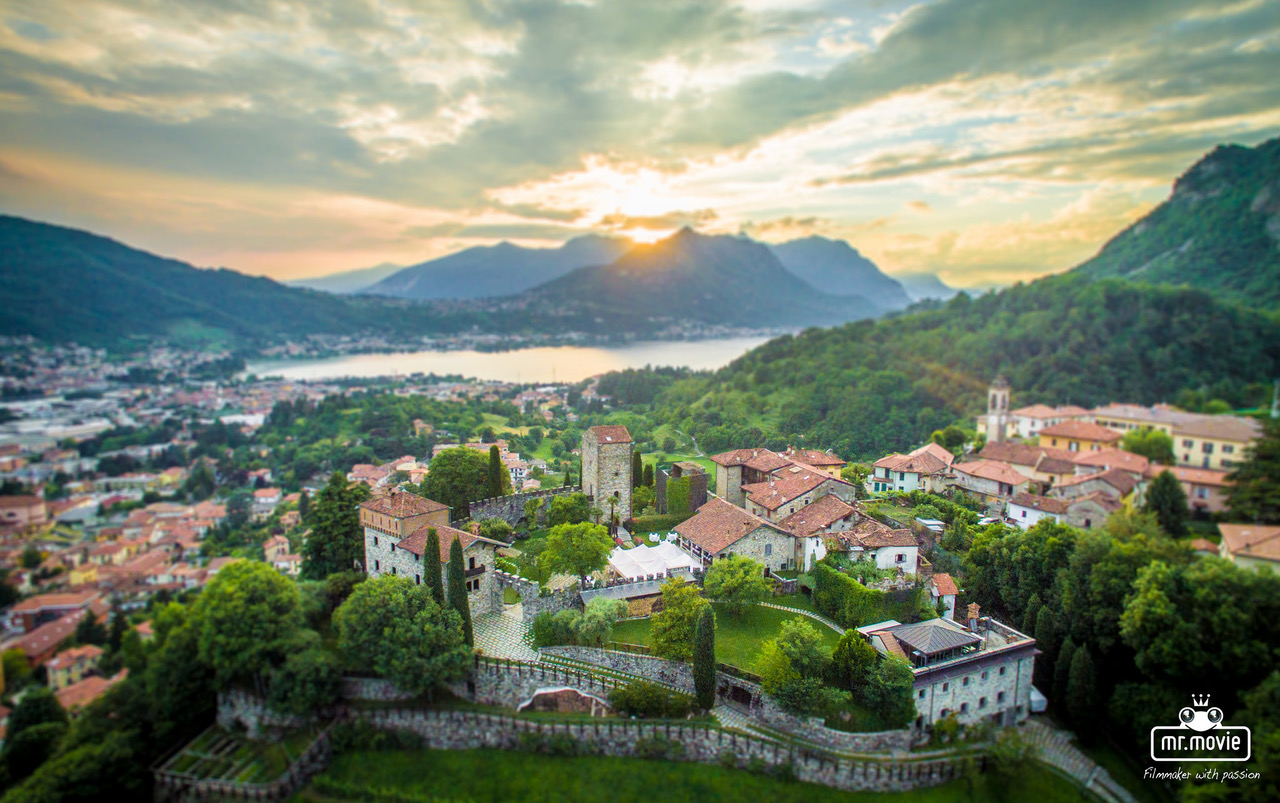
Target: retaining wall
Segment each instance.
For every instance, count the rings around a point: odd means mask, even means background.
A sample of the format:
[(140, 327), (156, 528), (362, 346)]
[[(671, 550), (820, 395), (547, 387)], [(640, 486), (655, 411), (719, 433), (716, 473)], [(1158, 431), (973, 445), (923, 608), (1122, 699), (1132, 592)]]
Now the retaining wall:
[(515, 527), (525, 518), (524, 507), (525, 501), (540, 498), (545, 500), (538, 513), (539, 523), (528, 523), (531, 528), (539, 526), (543, 523), (552, 498), (582, 492), (581, 487), (574, 486), (543, 489), (476, 501), (469, 504), (469, 520), (478, 521), (488, 518), (500, 518)]

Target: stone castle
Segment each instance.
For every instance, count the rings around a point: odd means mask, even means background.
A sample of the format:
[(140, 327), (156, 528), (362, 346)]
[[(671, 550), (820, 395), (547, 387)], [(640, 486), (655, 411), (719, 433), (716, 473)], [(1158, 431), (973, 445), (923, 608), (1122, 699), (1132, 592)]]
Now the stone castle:
[[(620, 521), (630, 518), (632, 514), (632, 456), (634, 444), (626, 427), (618, 425), (592, 426), (582, 435), (582, 491), (593, 499), (594, 505), (608, 517), (611, 512), (616, 512)], [(610, 499), (617, 499), (616, 505)]]

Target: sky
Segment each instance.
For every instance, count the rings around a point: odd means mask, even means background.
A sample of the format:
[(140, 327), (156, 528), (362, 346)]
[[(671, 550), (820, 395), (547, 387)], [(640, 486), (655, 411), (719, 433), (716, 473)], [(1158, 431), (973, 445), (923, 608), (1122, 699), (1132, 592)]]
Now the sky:
[(1001, 285), (1071, 268), (1167, 196), (1174, 178), (1218, 143), (1259, 144), (1280, 132), (1280, 0), (971, 0), (832, 2), (800, 0), (630, 0), (443, 1), (347, 0), (8, 0), (0, 6), (0, 211), (95, 231), (165, 256), (287, 280), (392, 262), (406, 265), (501, 239), (544, 248), (593, 230), (654, 240), (685, 224), (710, 233), (744, 233), (771, 243), (815, 234), (847, 240), (889, 273), (931, 272), (960, 288)]

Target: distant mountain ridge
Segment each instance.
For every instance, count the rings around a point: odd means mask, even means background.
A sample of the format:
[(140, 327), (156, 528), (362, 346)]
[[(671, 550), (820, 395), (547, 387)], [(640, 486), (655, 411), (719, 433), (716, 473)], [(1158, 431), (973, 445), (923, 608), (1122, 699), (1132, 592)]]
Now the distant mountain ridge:
[(590, 234), (568, 240), (558, 248), (542, 249), (527, 248), (506, 242), (491, 246), (469, 248), (443, 257), (407, 267), (362, 289), (360, 293), (413, 300), (490, 298), (516, 294), (557, 278), (579, 268), (612, 262), (633, 246), (629, 240)]
[(1280, 309), (1280, 137), (1253, 148), (1237, 145), (1223, 145), (1214, 149), (1176, 180), (1170, 198), (1107, 242), (1096, 256), (1076, 267), (1073, 271), (1094, 278), (1116, 277), (1142, 282), (1191, 286), (1211, 290), (1223, 298), (1251, 306)]
[(903, 288), (913, 302), (928, 300), (946, 301), (963, 291), (946, 285), (937, 275), (930, 273), (906, 273), (892, 276)]
[(338, 294), (349, 294), (358, 292), (397, 272), (403, 270), (404, 266), (388, 263), (384, 263), (377, 266), (334, 273), (322, 276), (288, 281), (284, 284), (293, 287), (300, 287)]
[(838, 296), (861, 296), (885, 310), (894, 310), (909, 306), (914, 300), (899, 282), (881, 272), (879, 268), (845, 241), (813, 236), (768, 246), (784, 268), (823, 293)]

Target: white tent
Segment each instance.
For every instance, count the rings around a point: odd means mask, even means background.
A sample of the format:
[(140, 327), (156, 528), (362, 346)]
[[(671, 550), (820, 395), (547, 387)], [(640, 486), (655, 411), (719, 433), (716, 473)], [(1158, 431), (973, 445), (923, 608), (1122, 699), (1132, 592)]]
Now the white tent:
[(642, 545), (629, 549), (615, 548), (609, 557), (609, 564), (618, 575), (629, 580), (636, 580), (669, 576), (672, 572), (683, 572), (692, 571), (698, 564), (694, 558), (681, 550), (674, 543), (664, 542), (654, 546)]

